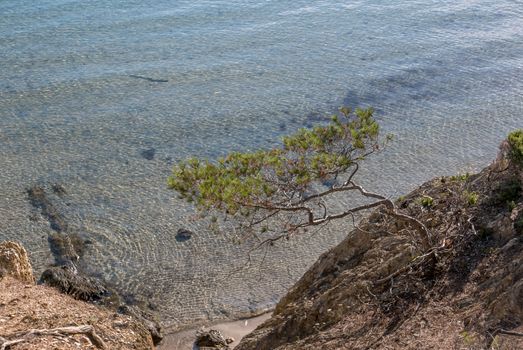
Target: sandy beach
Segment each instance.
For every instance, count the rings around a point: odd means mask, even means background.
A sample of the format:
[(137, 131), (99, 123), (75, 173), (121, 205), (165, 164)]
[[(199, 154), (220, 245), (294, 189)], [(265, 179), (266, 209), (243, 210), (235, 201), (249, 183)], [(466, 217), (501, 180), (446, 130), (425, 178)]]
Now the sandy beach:
[[(206, 329), (211, 328), (220, 331), (225, 338), (230, 337), (234, 338), (236, 340), (230, 345), (233, 350), (243, 337), (252, 331), (271, 316), (271, 313), (267, 313), (256, 317), (234, 321), (221, 323), (205, 327)], [(197, 349), (193, 346), (196, 332), (199, 328), (192, 329), (166, 335), (162, 343), (158, 348), (160, 350), (184, 350)]]

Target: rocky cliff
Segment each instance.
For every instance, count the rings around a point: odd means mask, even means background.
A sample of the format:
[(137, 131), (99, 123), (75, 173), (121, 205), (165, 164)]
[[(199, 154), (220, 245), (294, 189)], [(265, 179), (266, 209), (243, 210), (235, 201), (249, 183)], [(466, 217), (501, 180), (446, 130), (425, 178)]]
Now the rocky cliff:
[(384, 208), (378, 209), (356, 227), (341, 244), (324, 254), (320, 258), (279, 303), (271, 318), (242, 340), (236, 350), (350, 349), (523, 349), (523, 172), (521, 163), (515, 159), (506, 141), (497, 160), (478, 174), (436, 178), (395, 202), (401, 211), (422, 221), (429, 229), (431, 236), (431, 247), (424, 246), (416, 229), (391, 217)]

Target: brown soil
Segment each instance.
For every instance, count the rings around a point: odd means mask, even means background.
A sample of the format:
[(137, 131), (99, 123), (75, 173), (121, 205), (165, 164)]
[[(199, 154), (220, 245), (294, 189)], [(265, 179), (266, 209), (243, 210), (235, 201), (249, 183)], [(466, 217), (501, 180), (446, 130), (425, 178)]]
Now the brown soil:
[[(134, 349), (138, 350), (153, 349), (153, 345), (150, 334), (144, 326), (129, 316), (118, 314), (91, 304), (73, 299), (66, 295), (61, 294), (53, 288), (20, 281), (8, 276), (0, 280), (0, 336), (6, 340), (20, 339), (27, 332), (33, 329), (50, 329), (71, 326), (92, 325), (96, 334), (102, 339), (106, 349)], [(35, 336), (26, 341), (10, 346), (9, 350), (82, 349), (99, 349), (88, 336), (81, 334), (62, 336)], [(0, 348), (3, 341), (0, 337)]]
[(429, 228), (432, 238), (431, 246), (427, 248), (422, 243), (419, 233), (406, 222), (399, 222), (382, 209), (375, 211), (338, 246), (323, 255), (279, 303), (271, 318), (242, 340), (236, 350), (345, 349), (523, 349), (523, 217), (522, 170), (504, 159), (499, 160), (477, 175), (439, 178), (430, 181), (396, 203), (403, 213), (416, 217)]

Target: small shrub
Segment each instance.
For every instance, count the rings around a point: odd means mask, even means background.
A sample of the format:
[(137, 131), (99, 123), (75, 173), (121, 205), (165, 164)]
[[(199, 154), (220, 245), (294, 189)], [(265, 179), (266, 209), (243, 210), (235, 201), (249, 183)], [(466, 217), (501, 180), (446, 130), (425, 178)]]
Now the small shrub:
[(428, 208), (432, 207), (434, 203), (434, 201), (432, 197), (428, 196), (424, 196), (420, 199), (420, 203), (423, 207)]
[(510, 146), (510, 156), (513, 161), (518, 165), (523, 167), (523, 129), (519, 129), (514, 131), (509, 134), (507, 139)]
[(450, 180), (453, 181), (463, 182), (469, 179), (470, 175), (468, 172), (464, 174), (460, 174), (456, 175), (450, 177)]
[(476, 205), (479, 199), (479, 194), (476, 192), (471, 192), (465, 191), (465, 195), (467, 200), (468, 205), (471, 206)]
[(501, 184), (495, 191), (495, 193), (492, 198), (495, 205), (504, 205), (506, 204), (510, 206), (510, 203), (513, 202), (515, 203), (520, 197), (522, 193), (522, 189), (520, 183), (515, 180), (511, 180)]
[(467, 332), (468, 331), (464, 331), (460, 334), (463, 340), (463, 343), (468, 346), (470, 346), (474, 345), (477, 341), (475, 335)]

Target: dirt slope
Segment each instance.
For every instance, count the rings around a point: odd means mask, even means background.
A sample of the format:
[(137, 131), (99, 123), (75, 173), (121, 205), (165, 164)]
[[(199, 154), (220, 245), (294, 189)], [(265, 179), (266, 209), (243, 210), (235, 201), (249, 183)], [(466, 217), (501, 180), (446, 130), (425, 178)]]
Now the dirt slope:
[(523, 171), (520, 165), (509, 162), (505, 152), (490, 166), (478, 174), (434, 179), (395, 203), (403, 212), (419, 219), (430, 229), (432, 240), (431, 248), (422, 248), (418, 233), (407, 224), (394, 219), (383, 209), (375, 211), (339, 245), (323, 255), (279, 303), (271, 318), (242, 340), (236, 350), (350, 349), (523, 349), (523, 311)]
[(150, 333), (144, 325), (130, 316), (118, 314), (98, 306), (74, 299), (67, 295), (62, 294), (54, 288), (41, 285), (35, 285), (33, 274), (25, 249), (19, 244), (15, 242), (2, 242), (0, 246), (0, 349), (18, 350), (75, 349), (128, 349), (145, 350), (154, 349)]
[(65, 336), (35, 336), (28, 340), (9, 347), (10, 350), (81, 349), (153, 349), (152, 341), (149, 333), (146, 328), (129, 316), (114, 313), (91, 304), (81, 301), (75, 300), (68, 296), (60, 293), (53, 288), (25, 283), (9, 277), (5, 277), (0, 282), (0, 337), (10, 340), (22, 338), (22, 334), (34, 329), (50, 329), (73, 326), (90, 325), (94, 328), (95, 334), (101, 338), (105, 346), (98, 346), (84, 334), (80, 334)]

